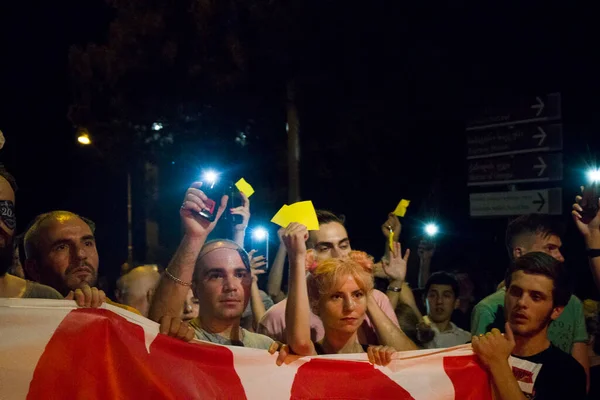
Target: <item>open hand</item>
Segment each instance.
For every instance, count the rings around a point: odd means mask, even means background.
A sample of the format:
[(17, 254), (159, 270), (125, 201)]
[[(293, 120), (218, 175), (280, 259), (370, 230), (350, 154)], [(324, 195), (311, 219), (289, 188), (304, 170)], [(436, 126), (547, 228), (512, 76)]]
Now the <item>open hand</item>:
[(399, 280), (404, 282), (407, 272), (407, 265), (408, 259), (410, 255), (410, 249), (407, 249), (404, 257), (402, 257), (401, 244), (398, 242), (394, 242), (394, 250), (390, 253), (389, 257), (389, 261), (382, 260), (382, 266), (383, 270), (387, 276), (391, 280)]

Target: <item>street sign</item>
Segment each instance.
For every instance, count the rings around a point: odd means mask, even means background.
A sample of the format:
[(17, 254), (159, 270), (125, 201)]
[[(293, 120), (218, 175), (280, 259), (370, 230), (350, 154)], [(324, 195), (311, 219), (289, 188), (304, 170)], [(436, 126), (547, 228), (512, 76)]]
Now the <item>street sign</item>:
[(505, 155), (535, 152), (562, 150), (563, 145), (562, 124), (527, 124), (485, 129), (483, 130), (471, 131), (467, 133), (467, 159), (474, 159)]
[(522, 191), (483, 193), (474, 193), (470, 194), (470, 213), (471, 217), (481, 217), (510, 216), (536, 213), (558, 215), (562, 213), (562, 188)]
[(477, 186), (533, 182), (540, 182), (556, 180), (562, 180), (563, 172), (562, 153), (530, 153), (516, 155), (470, 160), (468, 168), (468, 186)]
[(560, 93), (551, 93), (553, 94), (524, 97), (516, 101), (511, 101), (510, 105), (495, 107), (489, 107), (481, 110), (476, 118), (472, 119), (467, 122), (467, 131), (484, 129), (501, 126), (505, 126), (524, 123), (556, 120), (561, 118), (561, 98)]

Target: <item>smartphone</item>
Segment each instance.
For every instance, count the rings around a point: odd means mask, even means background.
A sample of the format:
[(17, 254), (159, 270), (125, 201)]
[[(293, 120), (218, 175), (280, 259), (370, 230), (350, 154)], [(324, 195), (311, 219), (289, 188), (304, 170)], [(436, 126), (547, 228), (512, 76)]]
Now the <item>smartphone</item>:
[[(236, 208), (242, 206), (242, 199), (239, 191), (233, 183), (229, 183), (227, 190), (227, 195), (229, 196), (228, 205), (228, 209)], [(225, 214), (227, 218), (225, 219), (229, 219), (232, 226), (238, 225), (243, 222), (243, 217), (240, 215), (233, 215), (227, 212)]]
[(584, 223), (588, 223), (597, 215), (599, 208), (599, 198), (598, 182), (593, 182), (584, 188), (584, 190), (580, 204), (583, 210), (581, 214)]
[(204, 202), (207, 207), (197, 214), (211, 222), (215, 221), (217, 211), (224, 191), (221, 184), (216, 180), (212, 182), (204, 182), (201, 189), (208, 198)]

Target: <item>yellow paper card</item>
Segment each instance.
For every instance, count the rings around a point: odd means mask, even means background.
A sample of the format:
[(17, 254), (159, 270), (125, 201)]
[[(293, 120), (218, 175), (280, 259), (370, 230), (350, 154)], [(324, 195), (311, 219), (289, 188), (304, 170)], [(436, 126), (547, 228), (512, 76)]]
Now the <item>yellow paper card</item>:
[(407, 209), (407, 208), (410, 204), (410, 200), (402, 199), (397, 206), (393, 213), (398, 216), (400, 217), (404, 217), (406, 213)]
[(306, 226), (309, 231), (314, 230), (319, 230), (319, 225), (317, 217), (312, 201), (303, 201), (301, 202), (295, 203), (289, 206), (288, 215), (291, 217), (290, 222), (297, 222), (302, 224)]
[(236, 181), (235, 185), (239, 191), (243, 193), (249, 198), (255, 192), (252, 186), (243, 178), (242, 178), (237, 182)]
[(284, 228), (288, 226), (290, 222), (289, 218), (287, 214), (287, 210), (289, 207), (288, 205), (284, 205), (276, 214), (270, 221)]

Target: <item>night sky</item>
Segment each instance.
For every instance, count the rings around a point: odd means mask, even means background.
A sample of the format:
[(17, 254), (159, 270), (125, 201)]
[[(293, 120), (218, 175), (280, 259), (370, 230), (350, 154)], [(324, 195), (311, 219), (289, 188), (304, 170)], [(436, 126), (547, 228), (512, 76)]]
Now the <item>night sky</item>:
[[(402, 197), (413, 200), (404, 224), (403, 242), (415, 247), (423, 220), (436, 218), (444, 229), (433, 268), (463, 268), (498, 281), (507, 262), (502, 240), (507, 218), (476, 220), (470, 219), (466, 179), (465, 120), (479, 107), (512, 96), (561, 92), (563, 101), (565, 179), (546, 187), (563, 187), (565, 221), (577, 187), (582, 183), (584, 165), (594, 160), (598, 141), (598, 98), (600, 62), (596, 56), (599, 30), (589, 9), (532, 4), (518, 7), (474, 8), (465, 1), (442, 6), (419, 7), (376, 1), (354, 5), (343, 2), (325, 2), (317, 23), (334, 25), (321, 40), (303, 80), (299, 104), (302, 143), (301, 188), (303, 199), (310, 199), (319, 207), (346, 214), (353, 246), (377, 255), (384, 248), (378, 227)], [(76, 144), (74, 127), (66, 117), (72, 94), (67, 58), (70, 45), (104, 41), (113, 12), (103, 0), (13, 3), (0, 5), (0, 126), (8, 142), (0, 156), (21, 186), (16, 199), (20, 231), (37, 214), (54, 209), (68, 209), (97, 221), (102, 273), (114, 278), (126, 256), (125, 174), (106, 167), (105, 157)], [(277, 189), (268, 196), (256, 193), (252, 210), (257, 221), (267, 221), (285, 201), (286, 170), (273, 173), (271, 146), (257, 133), (249, 138), (254, 155), (264, 151), (264, 161), (256, 165), (240, 160), (250, 183)], [(593, 293), (579, 235), (570, 223), (565, 243), (565, 254), (583, 295)], [(161, 210), (166, 248), (172, 249), (178, 239), (177, 205), (189, 176), (179, 175), (177, 185), (165, 186), (171, 200)], [(272, 104), (257, 112), (256, 121), (278, 121), (264, 129), (281, 129), (280, 146), (285, 149), (285, 127), (272, 128), (285, 120), (284, 107)], [(307, 34), (315, 35), (318, 26), (307, 26)], [(162, 174), (175, 176), (183, 170), (175, 169)], [(313, 169), (315, 157), (326, 160)], [(545, 186), (523, 185), (522, 190)]]

